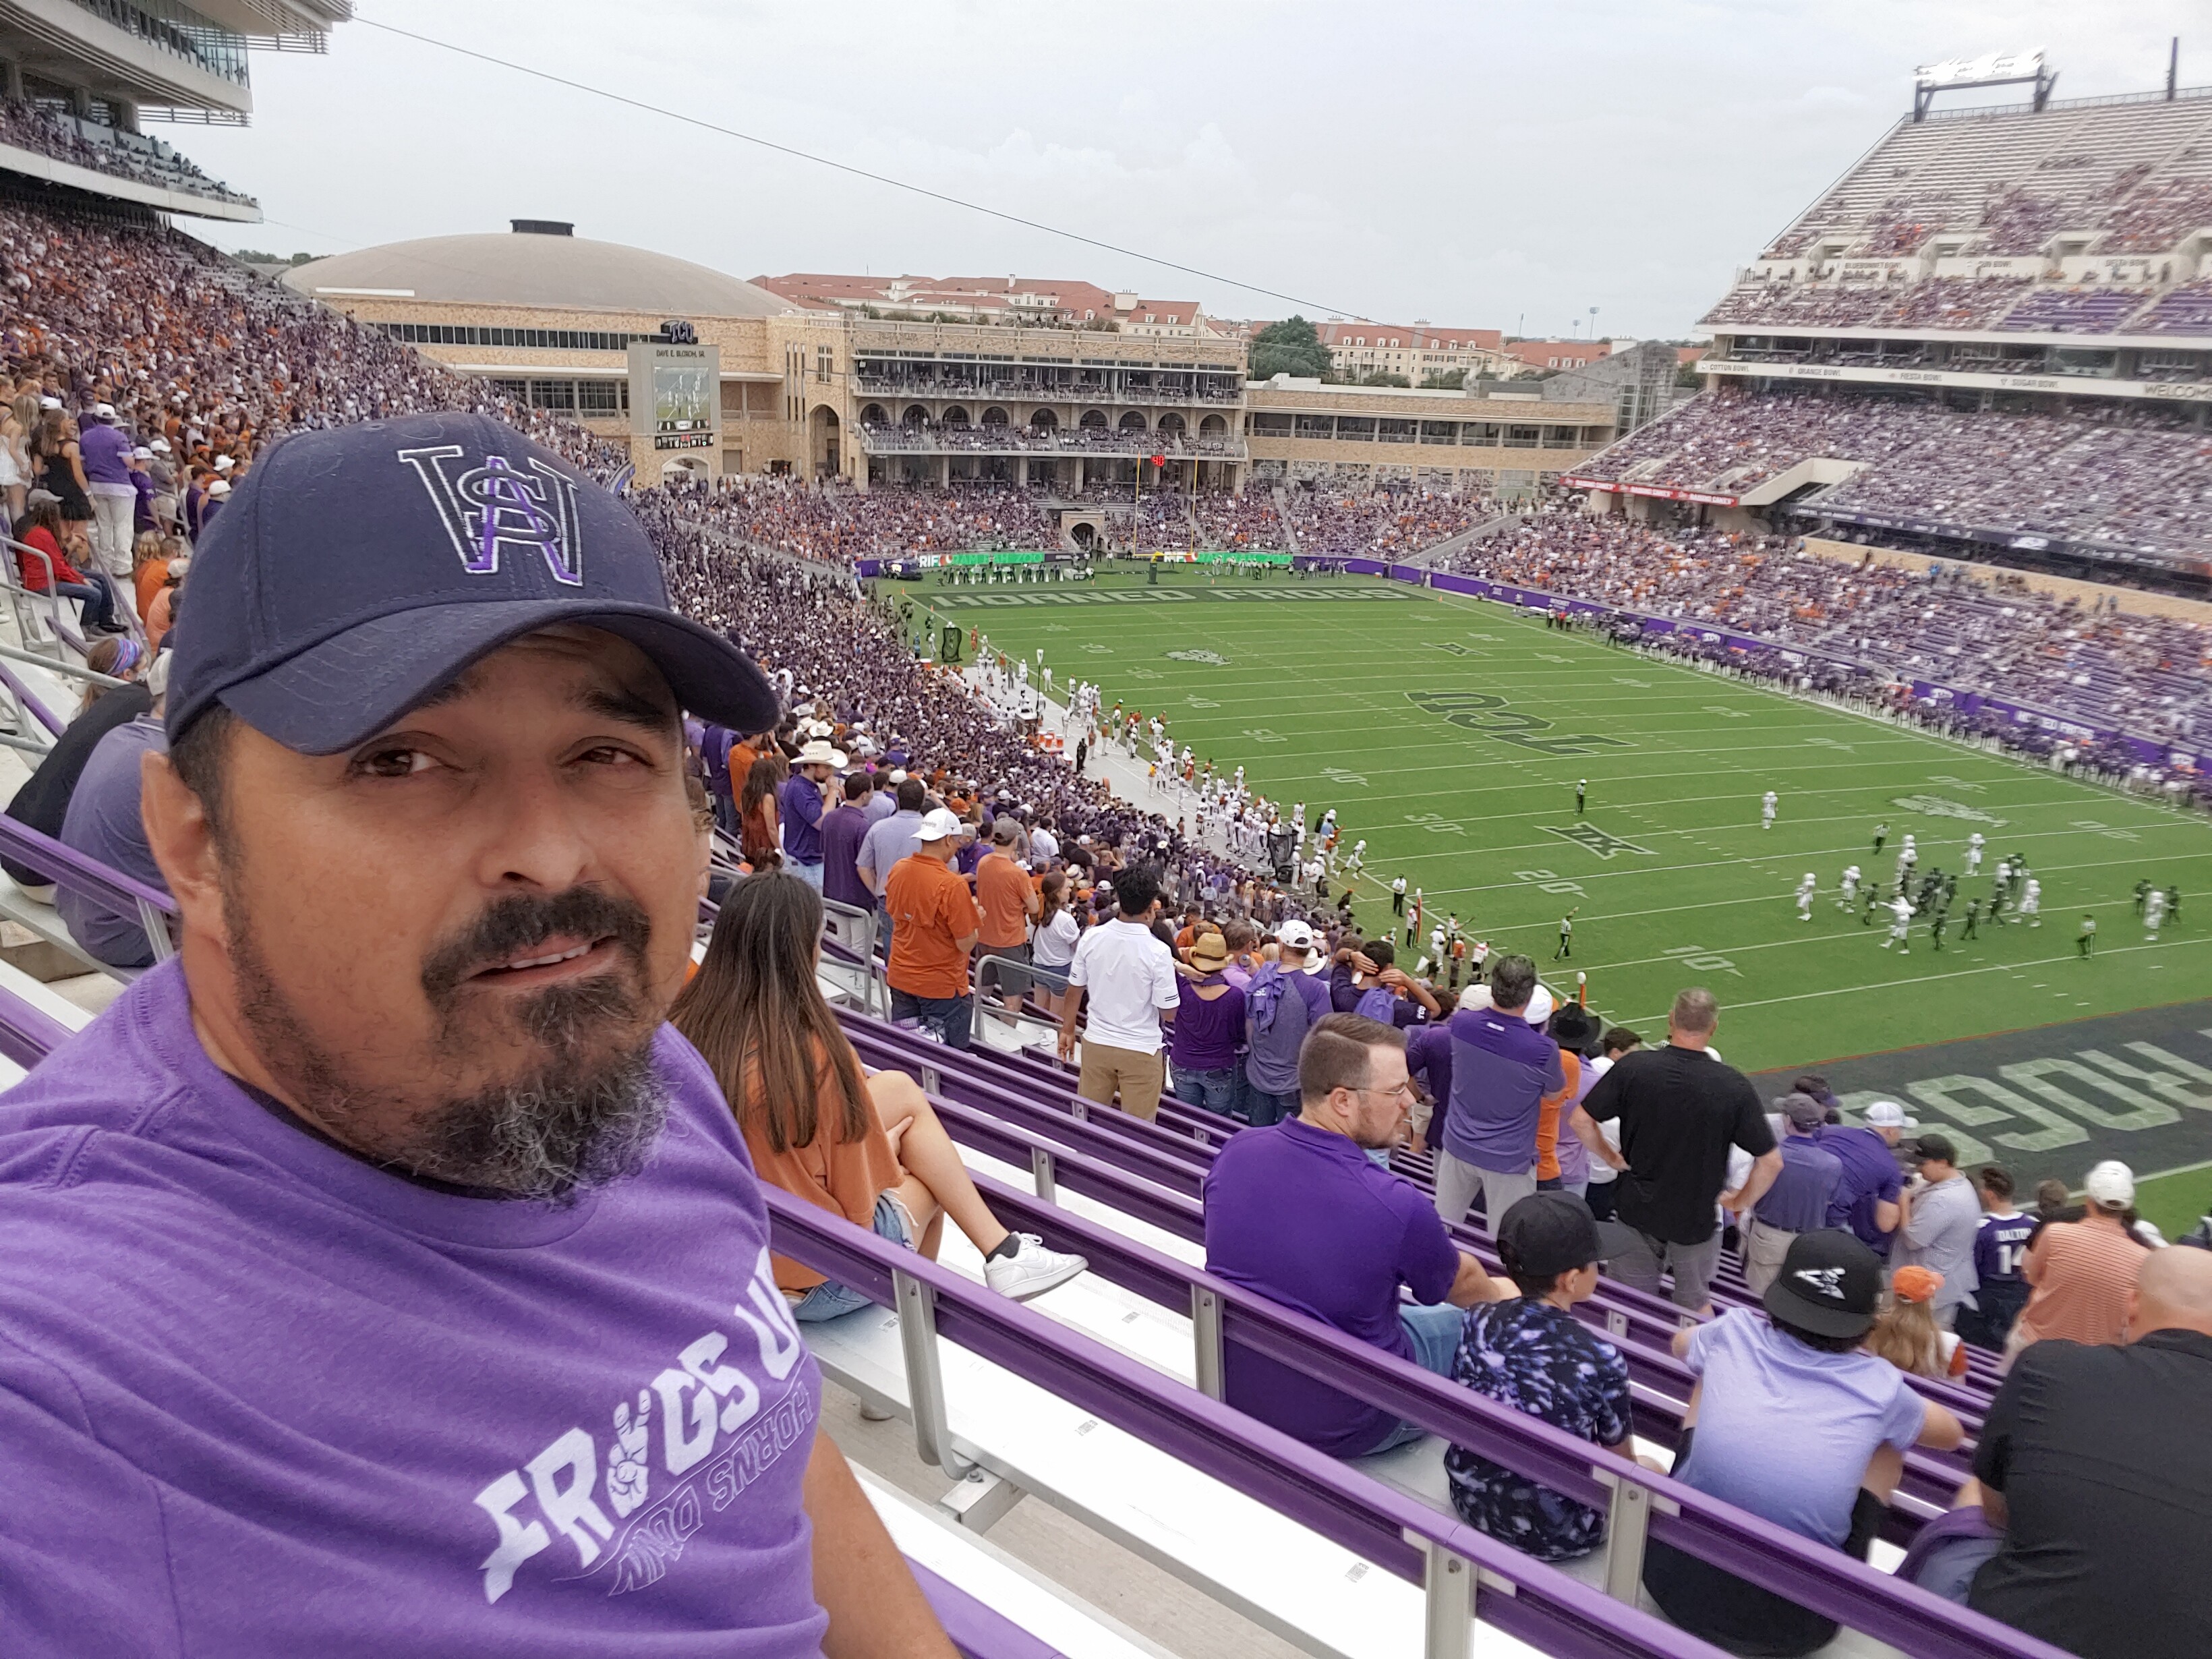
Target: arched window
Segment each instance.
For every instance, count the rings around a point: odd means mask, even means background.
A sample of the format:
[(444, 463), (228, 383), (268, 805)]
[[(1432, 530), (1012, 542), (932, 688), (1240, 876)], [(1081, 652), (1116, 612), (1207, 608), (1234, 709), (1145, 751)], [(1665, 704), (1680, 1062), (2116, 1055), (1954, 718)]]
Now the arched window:
[(1142, 432), (1146, 429), (1147, 424), (1145, 416), (1141, 411), (1131, 410), (1122, 415), (1118, 424), (1121, 430)]
[(1163, 434), (1182, 434), (1186, 429), (1184, 420), (1179, 414), (1170, 412), (1161, 415), (1155, 429)]
[(1004, 408), (994, 406), (985, 410), (981, 424), (987, 428), (1005, 428), (1010, 424), (1008, 412)]
[(1058, 424), (1056, 414), (1051, 409), (1039, 409), (1034, 412), (1030, 419), (1030, 425), (1034, 431), (1043, 433), (1056, 431)]
[(964, 407), (956, 404), (947, 409), (943, 416), (943, 422), (946, 427), (964, 428), (970, 424), (969, 416)]
[(1080, 420), (1080, 426), (1086, 430), (1107, 430), (1109, 422), (1103, 411), (1094, 409), (1085, 411)]
[(863, 425), (881, 426), (888, 423), (888, 416), (884, 406), (878, 404), (872, 403), (865, 406), (861, 413)]
[(1200, 430), (1202, 434), (1212, 435), (1225, 434), (1228, 429), (1225, 418), (1218, 413), (1206, 416), (1201, 421)]
[(902, 425), (910, 428), (918, 428), (928, 422), (927, 410), (920, 404), (908, 405), (902, 416)]

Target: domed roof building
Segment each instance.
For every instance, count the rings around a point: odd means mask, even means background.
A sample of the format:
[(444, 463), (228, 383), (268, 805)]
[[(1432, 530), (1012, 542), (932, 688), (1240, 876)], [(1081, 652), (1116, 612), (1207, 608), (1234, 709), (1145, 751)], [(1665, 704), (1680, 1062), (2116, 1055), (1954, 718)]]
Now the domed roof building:
[(763, 289), (683, 258), (635, 247), (580, 237), (564, 222), (517, 220), (511, 233), (450, 235), (396, 242), (324, 258), (289, 270), (283, 280), (311, 297), (408, 299), (419, 302), (667, 314), (680, 319), (766, 317), (802, 308)]
[[(805, 477), (849, 476), (854, 457), (842, 442), (848, 380), (844, 318), (679, 257), (576, 235), (568, 222), (517, 219), (508, 233), (447, 235), (395, 242), (313, 260), (283, 271), (282, 280), (300, 294), (341, 310), (461, 372), (483, 375), (514, 400), (572, 416), (607, 438), (628, 441), (641, 471), (791, 471)], [(644, 406), (634, 407), (631, 347), (647, 343), (704, 347), (720, 386), (706, 406), (720, 415), (704, 447), (695, 432), (673, 445), (646, 430)]]

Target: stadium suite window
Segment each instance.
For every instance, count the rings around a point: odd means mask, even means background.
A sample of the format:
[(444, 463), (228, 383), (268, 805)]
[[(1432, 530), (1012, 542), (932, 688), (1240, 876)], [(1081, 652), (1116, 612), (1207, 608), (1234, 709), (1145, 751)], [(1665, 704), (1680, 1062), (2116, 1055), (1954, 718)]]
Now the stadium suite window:
[(1413, 420), (1385, 417), (1378, 421), (1377, 441), (1388, 443), (1411, 443), (1415, 441), (1418, 422)]
[(1336, 437), (1341, 441), (1371, 441), (1375, 439), (1376, 423), (1374, 417), (1340, 416), (1337, 421)]

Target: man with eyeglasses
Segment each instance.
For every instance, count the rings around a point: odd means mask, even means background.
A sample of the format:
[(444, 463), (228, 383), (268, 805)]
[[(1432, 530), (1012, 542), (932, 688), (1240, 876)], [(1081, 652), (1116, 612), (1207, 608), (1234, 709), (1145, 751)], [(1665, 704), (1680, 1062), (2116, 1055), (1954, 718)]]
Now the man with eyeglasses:
[[(1397, 1144), (1413, 1101), (1402, 1031), (1359, 1015), (1332, 1012), (1316, 1022), (1299, 1054), (1300, 1115), (1234, 1137), (1216, 1157), (1204, 1188), (1207, 1271), (1442, 1376), (1449, 1373), (1462, 1326), (1461, 1309), (1516, 1295), (1511, 1282), (1491, 1278), (1473, 1257), (1460, 1252), (1425, 1194), (1366, 1155)], [(1321, 1450), (1348, 1458), (1381, 1452), (1420, 1437), (1419, 1427), (1233, 1344), (1225, 1355), (1226, 1402)], [(1401, 1286), (1411, 1290), (1416, 1305), (1401, 1303)]]

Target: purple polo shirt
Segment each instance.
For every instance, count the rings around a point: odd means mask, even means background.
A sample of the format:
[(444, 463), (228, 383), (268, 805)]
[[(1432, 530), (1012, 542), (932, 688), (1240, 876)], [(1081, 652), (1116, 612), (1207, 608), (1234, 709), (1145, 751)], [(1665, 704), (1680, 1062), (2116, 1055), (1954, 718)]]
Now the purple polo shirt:
[(1816, 1231), (1826, 1227), (1830, 1204), (1843, 1176), (1843, 1164), (1834, 1152), (1820, 1146), (1813, 1136), (1784, 1133), (1777, 1144), (1784, 1162), (1781, 1172), (1755, 1206), (1754, 1214), (1765, 1224), (1790, 1233)]
[(9, 1513), (0, 1516), (0, 1585), (10, 1659), (76, 1654), (519, 1659), (543, 1654), (816, 1659), (826, 1622), (813, 1597), (802, 1486), (818, 1410), (818, 1374), (773, 1278), (768, 1217), (732, 1116), (699, 1054), (665, 1025), (653, 1038), (650, 1065), (667, 1098), (667, 1122), (640, 1171), (557, 1205), (477, 1198), (401, 1179), (318, 1138), (216, 1068), (195, 1037), (179, 961), (152, 969), (0, 1101), (0, 1431)]
[(1861, 1127), (1826, 1126), (1815, 1133), (1815, 1143), (1840, 1159), (1843, 1175), (1828, 1206), (1826, 1225), (1848, 1229), (1879, 1255), (1887, 1255), (1894, 1233), (1881, 1231), (1875, 1224), (1875, 1208), (1877, 1201), (1896, 1202), (1903, 1187), (1903, 1174), (1893, 1152), (1875, 1130)]
[[(1458, 1254), (1428, 1197), (1407, 1181), (1377, 1166), (1350, 1139), (1293, 1119), (1236, 1134), (1216, 1155), (1203, 1186), (1207, 1272), (1408, 1360), (1413, 1351), (1398, 1314), (1401, 1285), (1425, 1304), (1444, 1302), (1458, 1273)], [(1331, 1455), (1357, 1455), (1373, 1449), (1398, 1418), (1231, 1343), (1224, 1358), (1226, 1402)]]
[(1441, 1144), (1453, 1156), (1476, 1167), (1504, 1173), (1524, 1173), (1534, 1168), (1540, 1098), (1565, 1089), (1564, 1070), (1557, 1044), (1517, 1014), (1501, 1014), (1493, 1010), (1460, 1010), (1445, 1023), (1452, 1042), (1452, 1079)]
[(1450, 1098), (1452, 1085), (1452, 1041), (1448, 1023), (1440, 1022), (1410, 1030), (1407, 1035), (1407, 1057), (1409, 1073), (1422, 1082), (1438, 1107), (1438, 1116)]
[(823, 814), (820, 787), (802, 775), (795, 773), (779, 787), (778, 795), (784, 850), (794, 862), (812, 865), (823, 860), (818, 825)]

